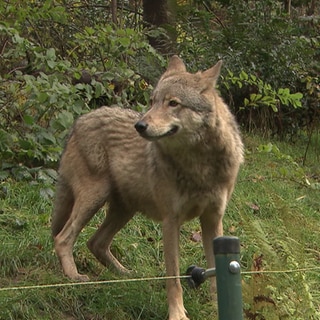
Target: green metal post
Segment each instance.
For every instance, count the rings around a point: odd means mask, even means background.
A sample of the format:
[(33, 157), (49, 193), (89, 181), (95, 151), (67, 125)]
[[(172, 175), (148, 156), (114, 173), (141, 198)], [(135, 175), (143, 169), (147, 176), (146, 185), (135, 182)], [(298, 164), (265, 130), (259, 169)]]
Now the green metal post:
[(216, 272), (217, 291), (218, 299), (218, 308), (219, 320), (243, 320), (242, 291), (241, 285), (240, 262), (240, 243), (238, 238), (234, 237), (218, 237), (213, 240), (214, 254), (215, 254)]

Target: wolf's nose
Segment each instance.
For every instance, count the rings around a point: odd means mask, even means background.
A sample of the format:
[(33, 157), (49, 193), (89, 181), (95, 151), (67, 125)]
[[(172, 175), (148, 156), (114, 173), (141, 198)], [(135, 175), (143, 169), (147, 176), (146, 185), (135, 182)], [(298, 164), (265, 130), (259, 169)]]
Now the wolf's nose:
[(146, 131), (146, 130), (148, 126), (148, 124), (143, 121), (138, 121), (135, 125), (135, 130), (136, 128), (137, 132), (142, 133), (145, 131)]

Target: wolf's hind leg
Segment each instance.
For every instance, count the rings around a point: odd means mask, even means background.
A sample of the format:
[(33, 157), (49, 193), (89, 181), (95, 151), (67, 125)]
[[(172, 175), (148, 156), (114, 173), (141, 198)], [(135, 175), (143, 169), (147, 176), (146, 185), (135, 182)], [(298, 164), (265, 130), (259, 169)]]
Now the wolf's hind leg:
[(108, 186), (105, 185), (105, 182), (94, 181), (94, 183), (86, 180), (83, 184), (83, 188), (76, 193), (74, 205), (70, 216), (62, 229), (54, 238), (55, 250), (59, 258), (65, 275), (69, 277), (70, 279), (80, 281), (87, 281), (89, 276), (79, 274), (73, 256), (73, 249), (76, 239), (83, 228), (90, 220), (93, 216), (105, 203), (108, 193)]
[(74, 199), (73, 192), (71, 188), (65, 180), (61, 177), (60, 177), (57, 184), (56, 188), (56, 192), (51, 224), (52, 236), (54, 237), (61, 231), (68, 220), (71, 214), (74, 203)]
[(116, 233), (126, 225), (129, 220), (133, 217), (134, 213), (128, 211), (119, 206), (110, 203), (110, 205), (105, 219), (99, 228), (89, 240), (87, 244), (89, 249), (93, 253), (100, 263), (107, 267), (113, 267), (117, 271), (121, 273), (127, 273), (130, 271), (124, 267), (117, 259), (112, 253), (110, 249), (113, 239)]

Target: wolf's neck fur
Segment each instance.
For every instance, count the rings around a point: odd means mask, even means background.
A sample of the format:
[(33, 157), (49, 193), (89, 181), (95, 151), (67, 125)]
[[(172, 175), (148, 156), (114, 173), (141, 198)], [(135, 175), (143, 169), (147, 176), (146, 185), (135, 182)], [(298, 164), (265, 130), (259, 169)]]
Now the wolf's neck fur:
[(230, 180), (230, 177), (234, 176), (234, 169), (238, 170), (236, 163), (239, 163), (239, 159), (234, 158), (240, 153), (236, 151), (237, 145), (233, 135), (227, 132), (220, 132), (217, 130), (208, 129), (201, 135), (193, 135), (193, 138), (189, 140), (191, 144), (186, 144), (186, 138), (180, 139), (184, 144), (180, 143), (178, 136), (172, 141), (155, 142), (153, 147), (158, 149), (157, 154), (162, 156), (166, 165), (159, 169), (169, 176), (174, 176), (180, 189), (194, 190), (198, 190), (199, 193), (204, 192), (211, 191), (214, 186)]

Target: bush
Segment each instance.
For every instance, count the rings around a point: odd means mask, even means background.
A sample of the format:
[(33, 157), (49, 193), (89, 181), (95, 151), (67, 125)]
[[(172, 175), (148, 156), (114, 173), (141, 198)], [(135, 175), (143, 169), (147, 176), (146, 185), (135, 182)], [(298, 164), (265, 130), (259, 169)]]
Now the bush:
[[(291, 136), (309, 127), (315, 122), (319, 123), (320, 115), (319, 105), (313, 102), (319, 98), (319, 90), (315, 88), (319, 80), (318, 75), (320, 70), (319, 49), (320, 41), (318, 24), (308, 20), (304, 20), (297, 16), (289, 17), (284, 10), (281, 3), (277, 1), (221, 1), (217, 2), (206, 2), (206, 6), (199, 6), (192, 14), (188, 6), (183, 7), (180, 15), (178, 44), (181, 52), (193, 70), (200, 68), (205, 69), (219, 59), (223, 59), (225, 64), (221, 89), (223, 95), (243, 126), (249, 130), (256, 129), (265, 134), (277, 134), (281, 137)], [(309, 81), (309, 86), (315, 89), (317, 98), (310, 99), (310, 91), (305, 84)], [(249, 75), (249, 80), (255, 83), (248, 83), (247, 79), (240, 77), (245, 74)], [(270, 94), (263, 93), (260, 89), (269, 91)], [(266, 84), (273, 86), (267, 90)], [(274, 98), (278, 100), (272, 102)]]
[[(148, 101), (151, 84), (161, 71), (163, 64), (163, 60), (147, 43), (143, 37), (131, 29), (115, 29), (103, 26), (85, 27), (82, 32), (76, 33), (68, 44), (69, 49), (67, 58), (60, 57), (55, 48), (44, 48), (21, 36), (17, 29), (1, 25), (0, 30), (0, 38), (6, 41), (2, 55), (5, 67), (0, 74), (0, 110), (0, 137), (1, 169), (0, 178), (8, 176), (9, 172), (15, 173), (18, 164), (19, 172), (24, 171), (26, 167), (55, 167), (60, 156), (64, 140), (75, 118), (91, 109), (105, 105), (117, 104), (123, 107), (131, 107), (140, 111), (144, 109)], [(21, 67), (15, 67), (25, 61), (29, 60), (29, 65)]]

